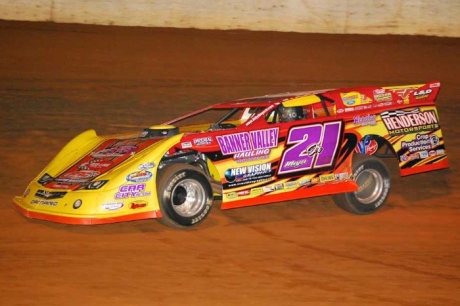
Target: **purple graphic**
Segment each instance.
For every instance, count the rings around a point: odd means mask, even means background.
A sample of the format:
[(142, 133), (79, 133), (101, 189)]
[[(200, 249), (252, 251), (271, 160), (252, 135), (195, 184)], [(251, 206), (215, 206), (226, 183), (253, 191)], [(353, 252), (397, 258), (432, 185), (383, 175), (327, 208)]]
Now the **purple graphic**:
[(337, 154), (340, 140), (340, 133), (342, 125), (342, 121), (336, 121), (323, 124), (317, 124), (292, 128), (289, 133), (286, 143), (286, 145), (294, 144), (293, 146), (285, 150), (280, 163), (279, 174), (322, 168), (331, 166)]
[(123, 185), (119, 187), (119, 192), (115, 193), (114, 198), (117, 199), (133, 198), (137, 197), (150, 196), (150, 192), (146, 190), (146, 184), (142, 183), (142, 184)]

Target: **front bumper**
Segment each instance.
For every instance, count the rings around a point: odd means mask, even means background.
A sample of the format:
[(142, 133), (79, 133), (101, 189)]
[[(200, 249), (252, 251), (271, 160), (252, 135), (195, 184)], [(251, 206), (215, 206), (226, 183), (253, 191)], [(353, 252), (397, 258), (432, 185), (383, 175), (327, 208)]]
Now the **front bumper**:
[(59, 223), (77, 225), (92, 225), (113, 223), (139, 220), (153, 218), (161, 218), (161, 213), (159, 210), (155, 211), (151, 211), (135, 213), (127, 215), (111, 216), (93, 217), (95, 216), (80, 216), (59, 214), (45, 213), (35, 209), (26, 209), (21, 197), (15, 197), (13, 200), (15, 209), (24, 216), (32, 219), (36, 219)]
[[(91, 225), (112, 223), (154, 218), (159, 218), (162, 216), (157, 203), (152, 200), (152, 196), (135, 198), (114, 199), (114, 191), (68, 191), (62, 198), (54, 199), (44, 199), (36, 196), (38, 190), (43, 190), (43, 186), (36, 183), (31, 183), (28, 188), (24, 196), (17, 196), (13, 198), (14, 206), (16, 210), (26, 217), (31, 218), (66, 224), (85, 225)], [(82, 202), (81, 206), (76, 208), (74, 204), (78, 199)], [(57, 190), (45, 190), (51, 192)]]

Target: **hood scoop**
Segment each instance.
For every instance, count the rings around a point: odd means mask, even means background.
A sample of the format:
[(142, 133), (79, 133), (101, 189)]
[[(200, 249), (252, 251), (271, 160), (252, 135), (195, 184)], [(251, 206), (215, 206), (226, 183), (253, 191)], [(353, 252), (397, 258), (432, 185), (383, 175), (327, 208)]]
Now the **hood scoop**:
[(143, 131), (139, 134), (138, 138), (157, 138), (170, 137), (179, 134), (179, 128), (171, 125), (156, 125), (158, 126), (153, 126), (143, 129)]

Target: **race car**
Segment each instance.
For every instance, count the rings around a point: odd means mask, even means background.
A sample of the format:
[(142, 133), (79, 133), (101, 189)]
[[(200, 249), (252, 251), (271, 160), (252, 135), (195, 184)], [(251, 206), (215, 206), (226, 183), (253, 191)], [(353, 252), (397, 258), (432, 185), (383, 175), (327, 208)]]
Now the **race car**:
[(221, 209), (227, 209), (327, 195), (341, 208), (353, 214), (370, 214), (382, 208), (388, 199), (391, 184), (389, 170), (381, 158), (394, 158), (398, 162), (401, 176), (405, 176), (449, 167), (435, 100), (440, 88), (440, 82), (435, 81), (424, 84), (386, 87), (368, 86), (266, 95), (215, 104), (161, 124), (141, 129), (136, 133), (98, 136), (94, 130), (88, 130), (71, 140), (28, 186), (23, 195), (14, 197), (15, 208), (27, 217), (62, 223), (87, 225), (155, 218), (166, 226), (181, 229), (192, 228), (203, 222), (210, 213), (214, 203), (219, 200)]

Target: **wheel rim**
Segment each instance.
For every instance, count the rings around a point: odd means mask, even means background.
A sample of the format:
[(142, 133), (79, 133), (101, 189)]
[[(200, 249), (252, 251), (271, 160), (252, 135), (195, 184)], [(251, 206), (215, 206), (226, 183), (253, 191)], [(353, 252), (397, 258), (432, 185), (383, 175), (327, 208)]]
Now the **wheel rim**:
[(383, 191), (384, 185), (383, 179), (379, 172), (373, 169), (367, 169), (358, 174), (355, 180), (358, 186), (358, 191), (355, 192), (356, 197), (361, 203), (365, 204), (369, 204), (374, 202), (379, 199)]
[(194, 180), (190, 179), (185, 179), (175, 186), (172, 192), (172, 196), (171, 200), (173, 205), (172, 206), (175, 212), (180, 215), (184, 217), (188, 217), (193, 216), (200, 212), (203, 207), (206, 203), (206, 194), (205, 190), (201, 184)]

